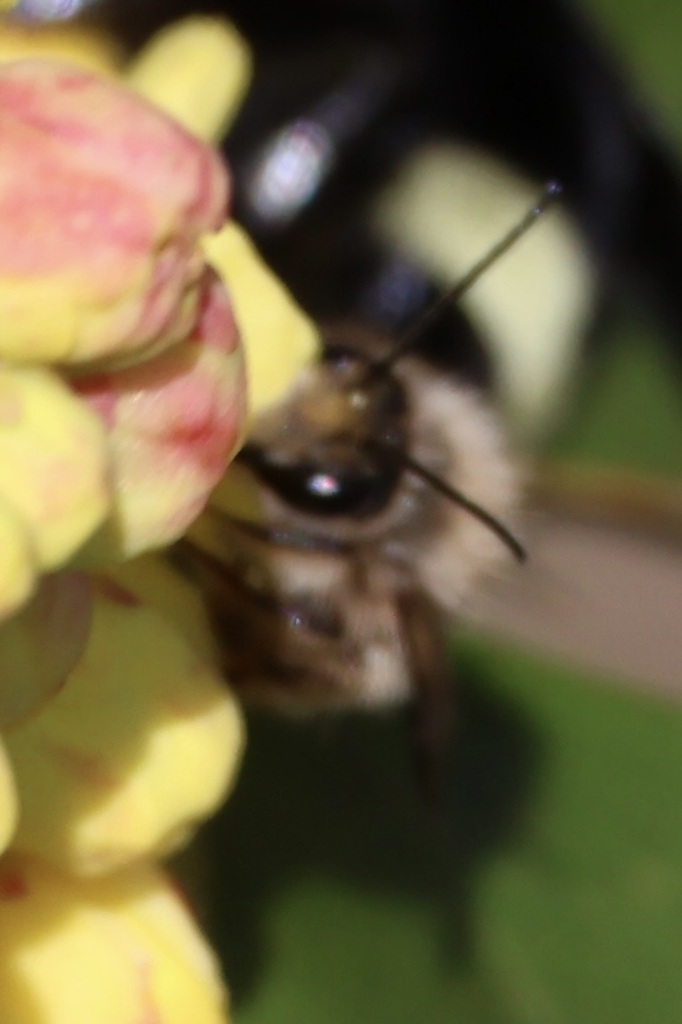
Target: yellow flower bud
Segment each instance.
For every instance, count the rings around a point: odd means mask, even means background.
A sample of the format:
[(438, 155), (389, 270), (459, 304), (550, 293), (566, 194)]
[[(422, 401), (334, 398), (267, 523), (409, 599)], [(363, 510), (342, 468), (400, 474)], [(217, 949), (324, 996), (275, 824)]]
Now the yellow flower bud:
[(162, 616), (112, 579), (96, 579), (92, 630), (86, 652), (59, 693), (37, 714), (5, 734), (23, 809), (14, 845), (21, 851), (35, 853), (72, 872), (91, 875), (117, 869), (141, 858), (167, 853), (189, 837), (199, 821), (216, 809), (230, 787), (242, 749), (242, 728), (240, 712), (214, 667), (177, 633)]
[[(58, 566), (78, 548), (103, 518), (109, 503), (108, 465), (102, 425), (89, 408), (75, 397), (56, 375), (39, 367), (4, 366), (0, 368), (0, 504), (16, 511), (28, 535), (39, 566), (46, 571)], [(19, 572), (26, 572), (25, 557), (18, 551)], [(4, 530), (11, 530), (11, 522), (7, 519)], [(4, 551), (1, 559), (10, 557)]]
[(63, 875), (37, 860), (10, 854), (0, 860), (0, 1019), (6, 1024), (152, 1024), (227, 1024), (226, 997), (215, 960), (177, 894), (162, 873), (146, 867), (87, 882)]

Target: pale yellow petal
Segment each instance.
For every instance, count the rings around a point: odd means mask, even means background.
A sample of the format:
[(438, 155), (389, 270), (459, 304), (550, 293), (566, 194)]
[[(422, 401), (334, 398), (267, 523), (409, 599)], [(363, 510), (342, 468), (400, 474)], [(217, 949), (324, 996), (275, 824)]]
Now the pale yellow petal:
[(251, 78), (251, 58), (245, 43), (234, 27), (226, 20), (210, 17), (194, 16), (172, 24), (158, 32), (129, 65), (126, 77), (131, 86), (176, 119), (185, 127), (204, 140), (217, 141), (226, 133), (240, 106)]
[(235, 315), (245, 349), (249, 384), (250, 414), (255, 416), (267, 406), (276, 401), (287, 391), (302, 368), (315, 357), (320, 345), (319, 333), (315, 325), (297, 305), (285, 287), (265, 264), (248, 236), (232, 221), (220, 233), (204, 238), (204, 248), (209, 262), (224, 280), (231, 294)]

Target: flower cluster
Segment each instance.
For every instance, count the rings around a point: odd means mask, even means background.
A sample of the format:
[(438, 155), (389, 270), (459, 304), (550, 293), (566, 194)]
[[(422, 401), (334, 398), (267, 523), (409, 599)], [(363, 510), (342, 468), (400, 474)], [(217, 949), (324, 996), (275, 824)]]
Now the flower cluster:
[(156, 862), (183, 843), (231, 787), (243, 742), (240, 713), (218, 670), (200, 596), (170, 565), (152, 552), (180, 537), (206, 504), (246, 430), (246, 362), (251, 410), (274, 399), (315, 349), (316, 333), (235, 226), (226, 222), (229, 175), (209, 140), (224, 129), (248, 78), (248, 56), (229, 25), (197, 18), (162, 34), (118, 77), (108, 45), (75, 47), (73, 35), (0, 25), (0, 679), (0, 1020), (5, 1024), (224, 1022), (225, 1000), (218, 969), (182, 902)]

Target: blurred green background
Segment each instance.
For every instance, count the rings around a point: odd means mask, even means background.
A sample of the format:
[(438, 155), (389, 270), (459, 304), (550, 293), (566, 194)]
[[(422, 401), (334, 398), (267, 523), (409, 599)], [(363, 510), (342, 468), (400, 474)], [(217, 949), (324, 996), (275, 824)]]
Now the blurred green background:
[[(682, 710), (675, 694), (590, 670), (577, 660), (537, 653), (473, 628), (453, 641), (459, 683), (458, 734), (449, 771), (447, 806), (441, 812), (427, 809), (414, 793), (406, 747), (406, 723), (399, 715), (298, 725), (252, 715), (248, 755), (239, 787), (221, 817), (211, 827), (217, 901), (212, 923), (234, 991), (237, 1024), (349, 1024), (356, 1021), (441, 1024), (604, 1024), (648, 1021), (675, 1024), (682, 1018)], [(651, 324), (624, 315), (609, 322), (596, 364), (553, 448), (556, 456), (639, 470), (667, 479), (679, 479), (682, 468), (682, 392), (679, 373)], [(597, 0), (590, 12), (670, 133), (682, 147), (682, 7), (677, 0)], [(682, 696), (682, 643), (679, 639), (680, 692)]]

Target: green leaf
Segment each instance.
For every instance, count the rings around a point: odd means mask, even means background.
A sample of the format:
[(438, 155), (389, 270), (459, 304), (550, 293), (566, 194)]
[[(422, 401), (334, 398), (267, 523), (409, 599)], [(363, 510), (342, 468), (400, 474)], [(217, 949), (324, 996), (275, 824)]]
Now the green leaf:
[(636, 91), (642, 102), (653, 110), (661, 132), (667, 131), (676, 137), (678, 145), (682, 145), (682, 79), (679, 60), (679, 41), (682, 35), (682, 5), (676, 0), (598, 0), (585, 9), (588, 16), (596, 22), (596, 26), (610, 51), (615, 54), (626, 77), (636, 79)]
[(389, 1024), (464, 1022), (468, 1024), (639, 1024), (646, 1020), (677, 1024), (682, 1001), (682, 715), (676, 706), (656, 702), (511, 649), (472, 638), (460, 645), (459, 736), (454, 744), (446, 802), (440, 811), (427, 808), (414, 792), (409, 762), (406, 724), (401, 716), (353, 717), (319, 725), (254, 718), (244, 776), (236, 794), (211, 834), (220, 876), (214, 923), (236, 998), (237, 1024), (346, 1024), (357, 1019)]
[(571, 418), (553, 447), (555, 454), (597, 463), (614, 464), (665, 476), (682, 473), (682, 392), (679, 369), (653, 329), (622, 317), (611, 324), (601, 338), (601, 349), (594, 358)]

